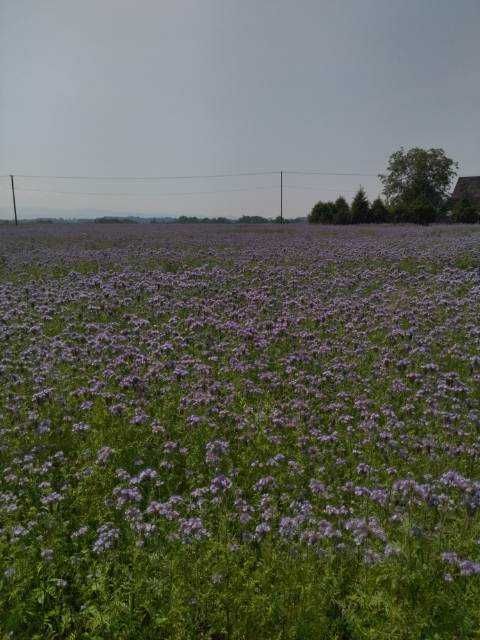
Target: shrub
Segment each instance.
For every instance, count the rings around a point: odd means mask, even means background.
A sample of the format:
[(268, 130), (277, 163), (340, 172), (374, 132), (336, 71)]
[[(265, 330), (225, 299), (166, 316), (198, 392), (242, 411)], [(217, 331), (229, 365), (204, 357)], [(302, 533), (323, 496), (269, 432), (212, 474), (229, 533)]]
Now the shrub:
[(335, 213), (335, 204), (332, 202), (326, 202), (318, 201), (314, 206), (311, 212), (308, 217), (308, 221), (311, 223), (315, 223), (330, 224), (334, 223)]
[(455, 202), (452, 212), (452, 221), (459, 223), (476, 223), (480, 221), (480, 217), (476, 207), (467, 195), (464, 195), (462, 198)]

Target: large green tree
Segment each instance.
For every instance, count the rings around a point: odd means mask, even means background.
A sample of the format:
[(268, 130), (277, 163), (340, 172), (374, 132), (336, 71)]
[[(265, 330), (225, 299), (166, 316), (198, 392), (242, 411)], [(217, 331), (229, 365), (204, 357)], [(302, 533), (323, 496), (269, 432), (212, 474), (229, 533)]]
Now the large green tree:
[(334, 223), (337, 224), (349, 224), (351, 220), (350, 208), (347, 202), (344, 197), (340, 196), (335, 202)]
[(352, 202), (351, 209), (351, 222), (354, 224), (365, 223), (370, 222), (370, 205), (364, 190), (361, 186), (354, 198)]
[(370, 209), (370, 218), (373, 223), (384, 223), (389, 221), (389, 212), (384, 203), (382, 199), (378, 196), (373, 202)]
[(315, 204), (310, 213), (307, 220), (311, 223), (315, 223), (330, 224), (334, 223), (335, 214), (336, 210), (334, 202), (324, 202), (320, 201)]
[[(437, 215), (446, 199), (451, 183), (457, 172), (458, 163), (447, 157), (442, 149), (438, 148), (424, 149), (416, 147), (406, 151), (402, 148), (390, 156), (386, 173), (379, 176), (383, 184), (383, 193), (389, 206), (394, 210), (406, 212), (406, 221), (419, 222), (430, 222)], [(415, 210), (409, 214), (410, 209)]]

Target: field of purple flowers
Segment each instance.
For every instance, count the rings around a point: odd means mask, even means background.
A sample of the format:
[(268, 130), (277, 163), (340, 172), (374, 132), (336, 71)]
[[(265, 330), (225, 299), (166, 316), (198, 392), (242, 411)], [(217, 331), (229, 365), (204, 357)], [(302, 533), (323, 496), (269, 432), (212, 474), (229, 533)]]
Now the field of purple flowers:
[(473, 226), (313, 228), (307, 225), (78, 225), (11, 226), (0, 229), (0, 637), (18, 639), (185, 639), (460, 640), (480, 637), (480, 230)]

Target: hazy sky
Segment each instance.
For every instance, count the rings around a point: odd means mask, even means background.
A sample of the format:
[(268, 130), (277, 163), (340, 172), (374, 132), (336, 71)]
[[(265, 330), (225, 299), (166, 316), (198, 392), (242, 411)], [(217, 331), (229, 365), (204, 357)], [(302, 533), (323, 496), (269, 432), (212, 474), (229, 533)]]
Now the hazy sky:
[[(161, 176), (300, 169), (375, 174), (384, 169), (389, 154), (401, 146), (439, 146), (460, 163), (461, 174), (480, 174), (480, 0), (195, 0), (0, 0), (0, 174)], [(279, 202), (278, 175), (252, 177), (146, 182), (124, 182), (17, 179), (19, 213), (41, 212), (47, 208), (225, 215), (252, 214), (277, 215)], [(351, 194), (362, 183), (373, 198), (380, 188), (375, 177), (285, 176), (287, 216), (304, 215), (315, 200)], [(10, 195), (7, 179), (0, 179), (0, 214), (10, 215)], [(139, 195), (65, 195), (43, 191), (133, 193)], [(184, 191), (191, 195), (161, 196)]]

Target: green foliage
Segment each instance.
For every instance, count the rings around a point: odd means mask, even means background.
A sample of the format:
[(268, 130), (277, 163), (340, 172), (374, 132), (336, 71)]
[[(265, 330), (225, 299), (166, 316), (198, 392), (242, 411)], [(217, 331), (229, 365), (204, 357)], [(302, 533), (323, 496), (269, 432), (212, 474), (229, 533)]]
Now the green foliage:
[(330, 224), (334, 223), (335, 217), (335, 204), (332, 202), (324, 202), (320, 201), (315, 204), (310, 213), (307, 220), (311, 223), (315, 223)]
[(361, 187), (355, 196), (351, 206), (351, 220), (353, 224), (357, 224), (366, 223), (371, 221), (370, 214), (370, 206), (364, 190), (362, 187)]
[(372, 223), (383, 223), (391, 221), (391, 217), (389, 212), (382, 199), (378, 196), (373, 202), (371, 206), (370, 213), (370, 218)]
[(452, 220), (457, 223), (466, 223), (470, 224), (480, 222), (480, 213), (467, 195), (465, 195), (454, 204), (452, 212)]
[(351, 207), (348, 204), (344, 197), (340, 196), (335, 202), (325, 202), (319, 201), (313, 208), (308, 218), (308, 222), (315, 223), (344, 225), (353, 223), (355, 224), (373, 222), (380, 223), (389, 221), (390, 215), (382, 200), (378, 197), (374, 202), (371, 209), (364, 190), (360, 188), (356, 195)]
[(308, 217), (308, 221), (312, 223), (333, 224), (349, 224), (351, 220), (350, 209), (348, 204), (343, 197), (339, 197), (335, 202), (324, 202), (320, 201), (316, 203)]
[(335, 202), (334, 207), (335, 207), (334, 218), (334, 224), (349, 224), (351, 221), (351, 214), (349, 205), (343, 197), (339, 197)]
[(214, 223), (229, 224), (235, 222), (232, 220), (224, 217), (206, 218), (208, 217), (201, 218), (194, 216), (189, 216), (181, 215), (177, 220), (177, 222), (182, 224), (193, 223), (211, 224)]
[(429, 224), (435, 222), (437, 211), (429, 200), (423, 197), (419, 197), (412, 201), (405, 207), (404, 212), (403, 222), (418, 224)]
[[(129, 223), (138, 223), (138, 220), (128, 216), (122, 217), (124, 216), (105, 216), (103, 217), (95, 218), (93, 223), (102, 224), (108, 224)], [(53, 220), (42, 220), (43, 223), (52, 223), (55, 221)]]
[(392, 221), (398, 223), (409, 223), (425, 225), (436, 221), (437, 213), (430, 203), (422, 198), (419, 198), (407, 204), (403, 203), (399, 203), (391, 208), (391, 213)]
[(238, 220), (239, 223), (255, 224), (260, 223), (266, 223), (271, 222), (271, 220), (262, 216), (254, 215), (253, 216), (247, 215), (242, 215)]
[(383, 184), (383, 192), (389, 205), (403, 221), (426, 223), (433, 221), (440, 210), (447, 197), (449, 188), (458, 168), (458, 164), (446, 156), (442, 149), (434, 148), (428, 150), (416, 147), (406, 151), (402, 148), (391, 155), (388, 162), (387, 173), (379, 176)]
[[(210, 256), (209, 228), (195, 245), (187, 233), (188, 251), (169, 253), (169, 244), (155, 244), (153, 253), (129, 252), (120, 278), (113, 278), (105, 255), (92, 272), (86, 258), (63, 266), (65, 251), (44, 264), (40, 286), (21, 262), (19, 269), (28, 305), (4, 342), (8, 366), (1, 372), (4, 386), (15, 376), (14, 392), (1, 396), (0, 638), (20, 640), (311, 640), (478, 640), (480, 576), (458, 574), (450, 581), (441, 554), (448, 549), (479, 561), (480, 511), (467, 509), (476, 493), (431, 482), (447, 469), (478, 479), (478, 346), (474, 333), (479, 307), (475, 292), (480, 251), (470, 238), (478, 229), (399, 230), (397, 237), (388, 229), (301, 230), (294, 226), (273, 235), (291, 234), (292, 242), (275, 245), (265, 266), (265, 248), (271, 246), (271, 231), (252, 261), (249, 244), (263, 229), (247, 230), (241, 254), (233, 242)], [(153, 536), (140, 537), (113, 501), (122, 469), (135, 476), (147, 466), (161, 470), (153, 483), (144, 482), (138, 507), (144, 515), (149, 501), (180, 494), (188, 504), (193, 487), (208, 487), (213, 474), (234, 472), (239, 491), (199, 505), (210, 536), (184, 543), (175, 535), (178, 523), (159, 516)], [(264, 498), (249, 489), (255, 478), (272, 473), (278, 482), (263, 510), (273, 529), (258, 541), (248, 536), (233, 506), (242, 494), (259, 510)], [(331, 522), (334, 532), (309, 545), (303, 539), (278, 536), (278, 520), (296, 499), (313, 503), (315, 517), (307, 512), (305, 527)], [(228, 298), (248, 329), (259, 321), (270, 339), (257, 344), (243, 333), (232, 334), (232, 314), (196, 316), (213, 294)], [(76, 296), (65, 294), (47, 315), (29, 300), (30, 293), (70, 286), (76, 279), (88, 283), (88, 290), (98, 291), (97, 305)], [(373, 535), (354, 545), (335, 510), (352, 509), (350, 516), (378, 519), (387, 534), (388, 547)], [(126, 415), (112, 415), (109, 406), (119, 387), (106, 365), (128, 374), (134, 368), (147, 383), (122, 390), (127, 401)], [(217, 470), (205, 463), (205, 442), (232, 433), (230, 453)], [(98, 524), (112, 521), (121, 533), (116, 545), (99, 555), (92, 550)], [(70, 341), (72, 358), (47, 360), (48, 367), (28, 371), (24, 361), (37, 343), (40, 357), (50, 358), (64, 341)], [(158, 368), (144, 362), (161, 335), (174, 338), (167, 353), (157, 352)], [(116, 338), (100, 346), (110, 322), (113, 337), (124, 340), (136, 363), (119, 359)], [(31, 402), (38, 374), (56, 393), (40, 404)], [(133, 407), (138, 400), (155, 422), (131, 424)], [(195, 363), (185, 379), (164, 376), (178, 362)], [(87, 341), (98, 347), (90, 364), (72, 347)], [(66, 494), (61, 502), (45, 507), (38, 499), (54, 488)], [(320, 477), (329, 485), (327, 495), (312, 495), (307, 480)], [(99, 465), (96, 452), (106, 443), (112, 447), (112, 459)], [(118, 298), (108, 300), (98, 283), (116, 283)], [(87, 420), (92, 429), (74, 435), (72, 423)], [(295, 319), (284, 331), (272, 332), (272, 322)], [(21, 523), (28, 532), (15, 541), (11, 529)], [(395, 479), (405, 483), (407, 494), (390, 490)], [(228, 368), (233, 352), (247, 368)], [(388, 488), (387, 504), (370, 498)], [(140, 265), (139, 289), (128, 278)], [(36, 428), (45, 420), (51, 421), (51, 430), (40, 434)], [(18, 508), (9, 509), (9, 493), (18, 495)], [(88, 525), (85, 537), (73, 538), (80, 525)], [(244, 300), (262, 298), (258, 312)], [(47, 547), (53, 551), (51, 560), (43, 560), (40, 552)], [(193, 426), (187, 421), (193, 412), (203, 419)], [(91, 240), (86, 256), (91, 256), (98, 240)], [(286, 454), (283, 462), (273, 463), (280, 450)], [(367, 474), (357, 466), (363, 461), (371, 466)], [(165, 443), (180, 443), (166, 454)], [(409, 482), (418, 477), (415, 494)], [(10, 303), (11, 284), (4, 285)]]

